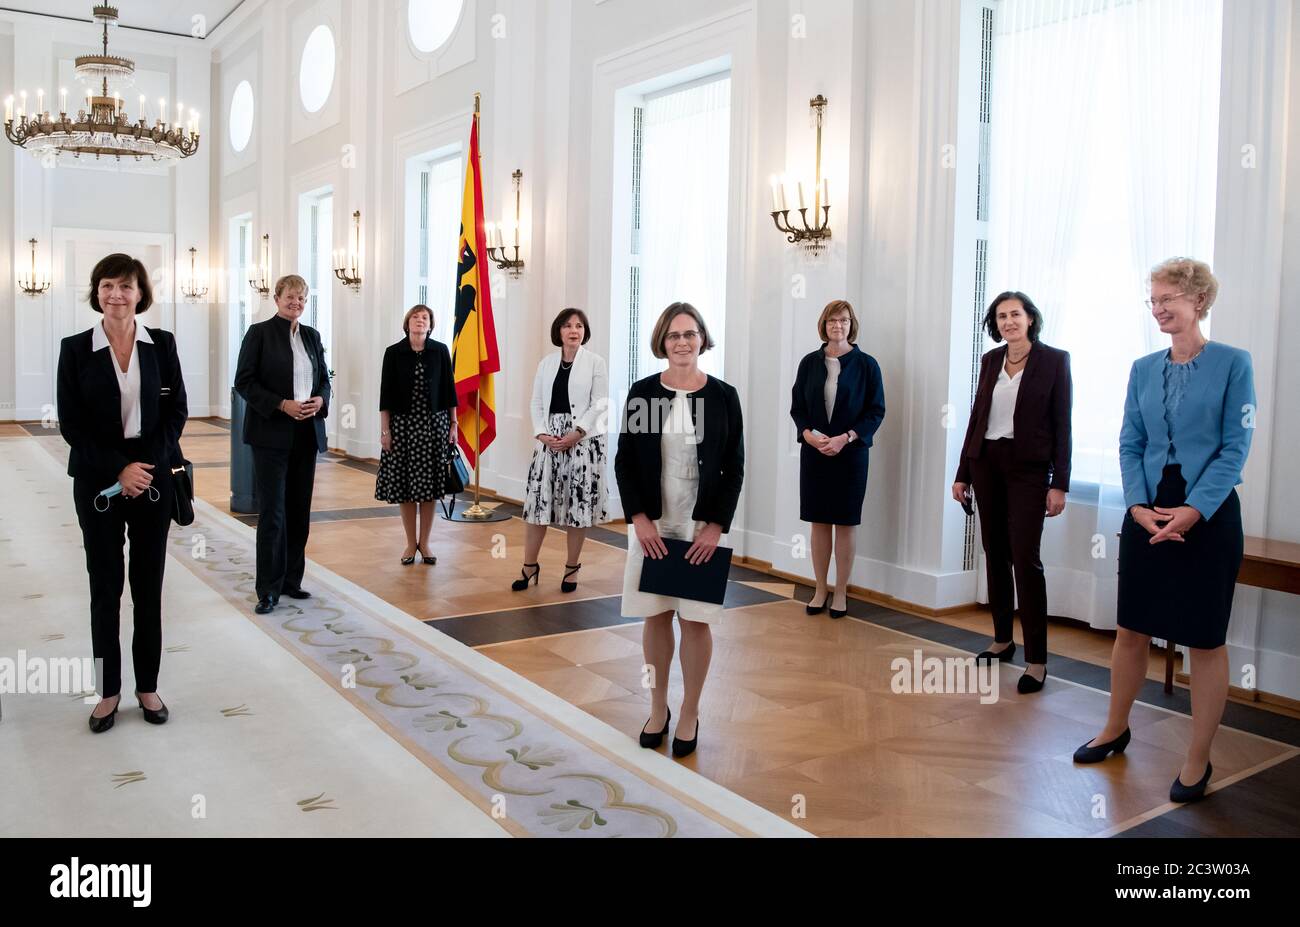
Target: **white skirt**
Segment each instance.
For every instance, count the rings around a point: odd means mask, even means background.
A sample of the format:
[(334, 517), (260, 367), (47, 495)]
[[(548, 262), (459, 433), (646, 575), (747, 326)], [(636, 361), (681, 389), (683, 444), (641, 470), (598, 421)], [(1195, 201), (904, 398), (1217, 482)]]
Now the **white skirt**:
[[(723, 605), (673, 596), (666, 596), (639, 591), (639, 586), (644, 555), (633, 525), (628, 524), (628, 552), (626, 562), (621, 607), (622, 617), (643, 618), (667, 612), (675, 612), (680, 620), (694, 621), (712, 625), (720, 621), (725, 610)], [(691, 521), (690, 514), (694, 507), (698, 479), (670, 478), (663, 479), (663, 516), (654, 522), (661, 536), (691, 541), (704, 524)]]

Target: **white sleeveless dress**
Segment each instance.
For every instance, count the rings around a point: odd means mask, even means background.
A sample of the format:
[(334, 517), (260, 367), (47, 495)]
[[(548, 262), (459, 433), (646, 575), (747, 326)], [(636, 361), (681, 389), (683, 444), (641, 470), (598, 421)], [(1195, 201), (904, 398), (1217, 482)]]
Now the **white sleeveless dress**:
[[(692, 422), (687, 390), (674, 390), (671, 410), (661, 429), (661, 481), (662, 515), (655, 523), (661, 536), (691, 541), (705, 523), (692, 521), (699, 483), (698, 443)], [(647, 617), (669, 611), (677, 612), (679, 619), (714, 624), (721, 620), (724, 610), (722, 605), (683, 598), (646, 593), (639, 590), (643, 552), (633, 525), (628, 525), (628, 555), (626, 560), (621, 612), (624, 617)]]

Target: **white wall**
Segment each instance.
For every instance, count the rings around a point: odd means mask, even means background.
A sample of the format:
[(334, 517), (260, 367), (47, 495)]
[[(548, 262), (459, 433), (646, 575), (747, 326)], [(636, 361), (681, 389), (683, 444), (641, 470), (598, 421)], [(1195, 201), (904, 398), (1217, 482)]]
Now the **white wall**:
[[(203, 71), (172, 70), (205, 85), (205, 160), (173, 169), (173, 183), (130, 221), (176, 235), (177, 254), (196, 242), (212, 267), (213, 302), (193, 322), (193, 351), (212, 411), (227, 414), (232, 363), (225, 273), (228, 217), (251, 211), (255, 238), (272, 234), (274, 275), (297, 270), (297, 192), (326, 183), (334, 187), (335, 245), (347, 243), (352, 210), (362, 210), (364, 263), (361, 293), (334, 287), (337, 447), (361, 457), (378, 456), (378, 368), (384, 347), (401, 336), (404, 158), (467, 139), (474, 91), (483, 93), (482, 154), (489, 219), (504, 213), (515, 168), (524, 170), (521, 236), (527, 269), (518, 281), (495, 273), (491, 282), (504, 370), (497, 380), (499, 438), (484, 458), (483, 485), (519, 499), (531, 449), (526, 407), (535, 364), (547, 350), (550, 319), (565, 305), (586, 308), (594, 326), (593, 349), (609, 355), (614, 93), (639, 80), (726, 53), (733, 68), (732, 198), (728, 208), (726, 378), (740, 390), (746, 413), (747, 476), (732, 541), (741, 552), (805, 576), (812, 568), (797, 552), (797, 452), (788, 413), (789, 392), (798, 358), (818, 345), (813, 322), (828, 299), (848, 297), (862, 318), (861, 346), (882, 364), (888, 412), (876, 441), (853, 582), (936, 609), (974, 600), (977, 576), (962, 569), (963, 515), (947, 498), (969, 401), (968, 269), (958, 246), (970, 178), (969, 157), (947, 167), (943, 146), (967, 147), (970, 0), (470, 0), (459, 33), (434, 56), (418, 56), (407, 44), (404, 0), (247, 0), (186, 63)], [(1300, 321), (1283, 310), (1300, 296), (1300, 97), (1296, 91), (1300, 0), (1231, 0), (1225, 34), (1224, 111), (1255, 122), (1224, 121), (1223, 151), (1260, 138), (1262, 169), (1253, 175), (1221, 171), (1219, 252), (1226, 287), (1214, 334), (1251, 349), (1272, 410), (1243, 489), (1249, 532), (1296, 540), (1297, 502), (1285, 481), (1300, 437), (1300, 418), (1279, 399), (1296, 392)], [(767, 178), (777, 172), (806, 177), (813, 171), (808, 99), (826, 94), (825, 166), (831, 180), (833, 242), (824, 263), (806, 265), (770, 224)], [(1300, 630), (1295, 599), (1241, 589), (1233, 629), (1233, 662), (1258, 664), (1262, 689), (1296, 695)], [(305, 115), (297, 100), (297, 66), (301, 40), (318, 21), (334, 24), (339, 53), (333, 95), (319, 117)], [(253, 84), (257, 110), (252, 140), (241, 156), (229, 149), (226, 122), (230, 92), (245, 77)], [(21, 78), (39, 60), (52, 67), (52, 27), (0, 13), (0, 52), (6, 23), (25, 30), (15, 68)], [(50, 226), (64, 207), (56, 192), (30, 203), (24, 188), (16, 198), (5, 258), (27, 237), (18, 219), (34, 213)], [(1069, 550), (1080, 533), (1065, 518), (1050, 527), (1045, 545)], [(0, 404), (16, 391), (12, 362), (0, 349)], [(29, 181), (32, 168), (8, 169), (3, 175)], [(1268, 255), (1249, 277), (1250, 255)], [(1290, 139), (1280, 136), (1290, 105)]]
[[(93, 165), (46, 167), (6, 143), (0, 166), (6, 180), (0, 199), (3, 233), (5, 280), (31, 266), (27, 239), (38, 238), (38, 262), (53, 273), (54, 287), (38, 299), (18, 295), (13, 282), (0, 297), (0, 323), (6, 333), (0, 359), (0, 418), (36, 420), (52, 412), (58, 341), (84, 322), (76, 307), (84, 305), (89, 279), (67, 279), (64, 272), (81, 241), (128, 252), (146, 242), (157, 243), (162, 260), (150, 269), (156, 302), (142, 320), (176, 332), (193, 415), (209, 415), (206, 307), (178, 304), (176, 253), (194, 245), (207, 260), (208, 152), (206, 145), (173, 169), (126, 173)], [(80, 100), (80, 85), (67, 81), (71, 58), (97, 46), (101, 34), (93, 25), (0, 10), (0, 41), (12, 43), (0, 59), (0, 97), (25, 87), (33, 109), (37, 87), (46, 90), (47, 109), (57, 110), (59, 86), (68, 86), (70, 108)], [(130, 30), (114, 30), (110, 36), (110, 53), (136, 59), (144, 79), (169, 100), (203, 101), (208, 97), (206, 48), (199, 39), (167, 37)], [(186, 105), (200, 110), (207, 126), (205, 107)]]

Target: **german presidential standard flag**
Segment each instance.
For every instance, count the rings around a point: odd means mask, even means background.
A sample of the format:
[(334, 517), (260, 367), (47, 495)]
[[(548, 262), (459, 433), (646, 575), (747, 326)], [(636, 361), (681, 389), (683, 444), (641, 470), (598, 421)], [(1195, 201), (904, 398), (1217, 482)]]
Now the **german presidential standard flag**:
[(490, 266), (485, 260), (484, 210), (478, 135), (478, 116), (475, 112), (471, 133), (469, 156), (466, 173), (458, 254), (457, 288), (453, 342), (453, 369), (457, 402), (459, 441), (469, 467), (476, 466), (480, 450), (485, 450), (495, 438), (495, 406), (493, 374), (501, 370), (491, 303), (489, 279)]

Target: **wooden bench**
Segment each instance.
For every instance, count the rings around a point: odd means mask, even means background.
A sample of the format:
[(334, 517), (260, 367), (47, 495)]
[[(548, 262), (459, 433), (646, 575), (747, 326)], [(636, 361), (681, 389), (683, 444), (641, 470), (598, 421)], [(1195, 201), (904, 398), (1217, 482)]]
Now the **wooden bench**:
[[(1237, 584), (1300, 595), (1300, 543), (1290, 542), (1247, 536), (1245, 540), (1243, 561), (1237, 579)], [(1164, 691), (1169, 694), (1173, 691), (1175, 642), (1167, 640)]]

